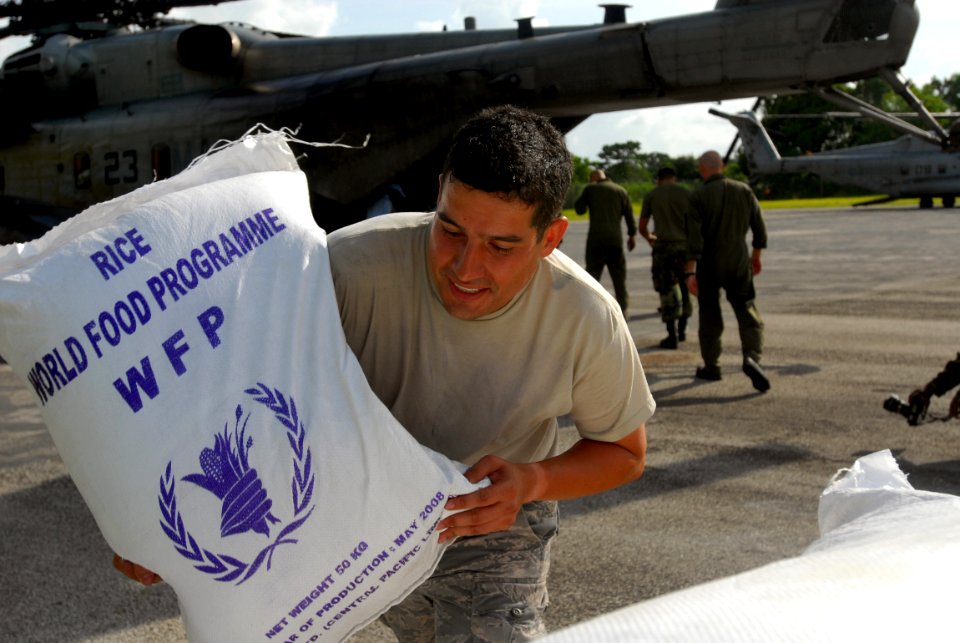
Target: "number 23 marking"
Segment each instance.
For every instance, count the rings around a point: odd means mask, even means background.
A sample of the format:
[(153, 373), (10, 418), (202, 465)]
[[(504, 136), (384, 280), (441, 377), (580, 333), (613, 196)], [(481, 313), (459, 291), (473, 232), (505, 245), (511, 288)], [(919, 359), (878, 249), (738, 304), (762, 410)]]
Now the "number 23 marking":
[(116, 185), (120, 183), (136, 183), (138, 179), (137, 155), (136, 150), (125, 150), (121, 152), (108, 152), (104, 154), (105, 167), (104, 174), (104, 180), (106, 185)]

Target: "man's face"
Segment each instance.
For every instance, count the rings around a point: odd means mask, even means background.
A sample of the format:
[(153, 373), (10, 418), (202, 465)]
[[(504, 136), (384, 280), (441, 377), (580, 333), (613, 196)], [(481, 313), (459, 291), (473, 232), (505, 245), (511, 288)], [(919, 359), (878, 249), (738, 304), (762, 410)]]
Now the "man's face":
[(437, 211), (431, 229), (428, 250), (428, 267), (438, 293), (447, 312), (458, 319), (472, 320), (494, 313), (512, 300), (535, 274), (540, 261), (557, 247), (567, 227), (567, 220), (562, 217), (551, 224), (539, 241), (532, 221), (535, 208), (520, 201), (506, 201), (496, 195), (484, 192), (452, 179), (441, 179)]

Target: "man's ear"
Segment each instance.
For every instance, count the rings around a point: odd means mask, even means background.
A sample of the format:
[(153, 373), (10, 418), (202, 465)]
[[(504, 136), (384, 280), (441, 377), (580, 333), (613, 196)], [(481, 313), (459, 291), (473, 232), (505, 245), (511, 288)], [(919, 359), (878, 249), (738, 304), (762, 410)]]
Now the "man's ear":
[(563, 215), (551, 222), (545, 231), (543, 236), (544, 240), (544, 244), (541, 251), (541, 257), (546, 257), (555, 249), (559, 246), (568, 227), (570, 221)]

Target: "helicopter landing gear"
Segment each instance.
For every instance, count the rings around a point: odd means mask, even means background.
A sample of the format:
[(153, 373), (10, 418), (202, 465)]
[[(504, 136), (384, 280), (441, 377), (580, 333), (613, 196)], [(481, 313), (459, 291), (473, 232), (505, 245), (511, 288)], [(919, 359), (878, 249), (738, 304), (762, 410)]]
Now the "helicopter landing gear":
[(933, 207), (933, 198), (928, 196), (920, 197), (919, 204), (920, 209), (929, 209)]

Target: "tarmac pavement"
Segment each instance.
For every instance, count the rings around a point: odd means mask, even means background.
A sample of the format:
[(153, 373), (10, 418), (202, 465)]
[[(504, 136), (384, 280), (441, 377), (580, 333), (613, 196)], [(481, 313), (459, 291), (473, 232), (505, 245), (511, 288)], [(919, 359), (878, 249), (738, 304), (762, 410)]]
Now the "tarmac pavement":
[[(561, 532), (554, 545), (547, 624), (554, 630), (632, 603), (799, 554), (817, 537), (817, 497), (833, 475), (863, 454), (890, 448), (915, 488), (960, 495), (960, 421), (909, 427), (904, 419), (882, 409), (882, 401), (893, 392), (903, 397), (935, 375), (960, 349), (960, 270), (956, 257), (960, 210), (897, 208), (769, 211), (766, 215), (770, 243), (757, 284), (758, 305), (766, 323), (765, 368), (773, 388), (758, 394), (740, 369), (739, 341), (732, 312), (724, 301), (725, 331), (722, 382), (694, 380), (695, 366), (700, 365), (695, 316), (678, 351), (661, 350), (657, 345), (665, 333), (656, 311), (658, 300), (650, 284), (650, 250), (642, 243), (628, 256), (629, 322), (659, 409), (648, 425), (648, 470), (640, 480), (595, 497), (561, 503)], [(176, 599), (168, 586), (141, 587), (112, 570), (111, 554), (69, 477), (42, 423), (32, 395), (3, 364), (0, 375), (0, 641), (185, 641)], [(574, 220), (561, 249), (582, 263), (587, 223)], [(354, 637), (357, 642), (394, 640), (383, 627), (376, 623)], [(933, 400), (932, 411), (945, 415), (949, 396)], [(572, 443), (576, 436), (568, 426), (563, 437)]]

